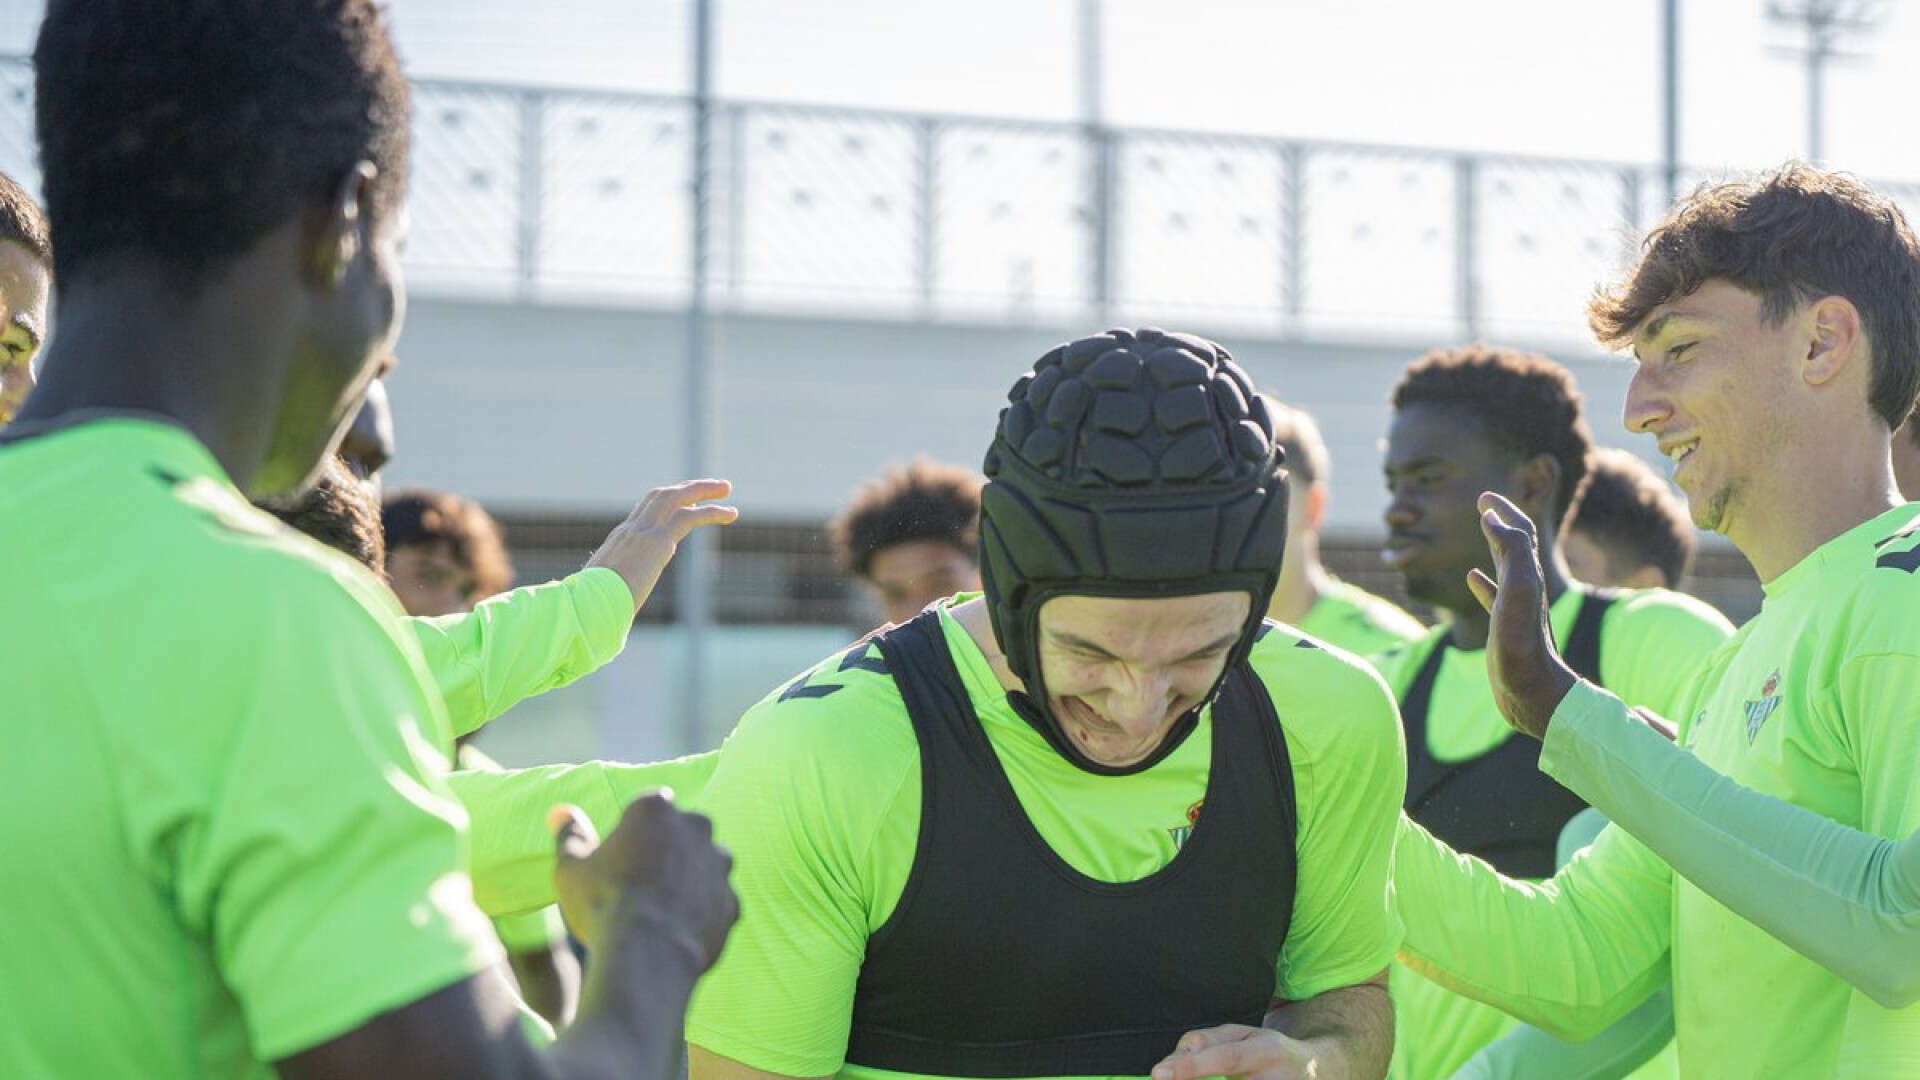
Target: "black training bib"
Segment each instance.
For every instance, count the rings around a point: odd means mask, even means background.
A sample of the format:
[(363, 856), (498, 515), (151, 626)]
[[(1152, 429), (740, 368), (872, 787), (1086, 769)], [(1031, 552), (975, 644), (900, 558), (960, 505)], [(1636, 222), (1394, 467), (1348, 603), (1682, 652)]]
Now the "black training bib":
[[(1410, 817), (1455, 850), (1484, 859), (1502, 873), (1512, 877), (1543, 879), (1554, 874), (1558, 839), (1565, 824), (1588, 804), (1539, 769), (1541, 742), (1516, 733), (1483, 755), (1457, 763), (1440, 763), (1429, 752), (1426, 735), (1431, 695), (1449, 641), (1443, 636), (1421, 666), (1400, 705), (1405, 732), (1409, 771), (1404, 807)], [(1599, 684), (1599, 628), (1615, 594), (1598, 590), (1584, 594), (1563, 655), (1575, 672)]]
[(1280, 724), (1265, 688), (1245, 663), (1233, 667), (1212, 710), (1213, 741), (1205, 807), (1191, 837), (1169, 865), (1141, 881), (1107, 884), (1078, 873), (1053, 851), (1028, 819), (978, 720), (944, 640), (937, 613), (929, 612), (876, 638), (878, 646), (902, 693), (919, 743), (923, 799), (914, 864), (895, 912), (870, 940), (858, 983), (846, 1062), (860, 1066), (947, 1076), (1145, 1075), (1187, 1030), (1232, 1022), (1258, 1025), (1271, 1005), (1278, 961), (1294, 905), (1296, 820), (1291, 769)]

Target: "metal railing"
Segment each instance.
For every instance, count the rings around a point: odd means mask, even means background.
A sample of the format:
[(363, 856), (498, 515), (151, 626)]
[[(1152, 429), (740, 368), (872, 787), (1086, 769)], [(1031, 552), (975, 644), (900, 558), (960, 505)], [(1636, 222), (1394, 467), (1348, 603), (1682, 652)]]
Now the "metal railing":
[[(1616, 273), (1643, 229), (1659, 215), (1665, 195), (1657, 166), (791, 104), (716, 101), (709, 293), (716, 309), (975, 322), (1168, 322), (1270, 336), (1585, 341), (1583, 306), (1595, 283)], [(692, 101), (682, 97), (425, 80), (416, 81), (408, 266), (412, 285), (424, 293), (659, 306), (683, 305), (690, 286)], [(28, 64), (0, 58), (0, 166), (34, 187)], [(1920, 185), (1879, 184), (1900, 203), (1920, 209)]]

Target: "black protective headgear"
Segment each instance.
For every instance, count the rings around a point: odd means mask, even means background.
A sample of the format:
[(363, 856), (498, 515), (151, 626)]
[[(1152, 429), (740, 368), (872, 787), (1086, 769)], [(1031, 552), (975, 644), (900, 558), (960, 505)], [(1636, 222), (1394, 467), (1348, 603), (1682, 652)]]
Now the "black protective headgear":
[(980, 567), (992, 629), (1012, 671), (1027, 687), (1027, 700), (1014, 702), (1058, 751), (1083, 769), (1104, 773), (1134, 772), (1155, 762), (1190, 729), (1198, 710), (1148, 759), (1129, 768), (1101, 767), (1077, 751), (1047, 707), (1038, 654), (1038, 615), (1044, 602), (1061, 594), (1151, 598), (1245, 590), (1252, 599), (1246, 627), (1227, 661), (1228, 668), (1246, 658), (1276, 586), (1286, 539), (1287, 490), (1269, 408), (1224, 348), (1205, 339), (1150, 329), (1114, 330), (1054, 348), (1013, 386), (985, 461), (980, 525)]

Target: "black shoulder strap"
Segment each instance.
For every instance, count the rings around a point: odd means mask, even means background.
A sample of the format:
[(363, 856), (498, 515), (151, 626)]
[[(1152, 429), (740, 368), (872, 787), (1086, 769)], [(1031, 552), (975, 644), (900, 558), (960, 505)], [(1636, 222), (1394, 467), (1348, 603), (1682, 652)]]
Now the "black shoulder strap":
[(1409, 770), (1403, 806), (1410, 808), (1419, 804), (1431, 790), (1441, 782), (1452, 769), (1434, 759), (1427, 749), (1427, 723), (1433, 689), (1446, 652), (1450, 646), (1448, 633), (1443, 632), (1417, 671), (1400, 705)]
[(1580, 609), (1567, 639), (1563, 657), (1569, 666), (1579, 675), (1599, 685), (1605, 685), (1600, 668), (1600, 644), (1601, 630), (1605, 615), (1620, 594), (1618, 590), (1594, 589), (1583, 595)]

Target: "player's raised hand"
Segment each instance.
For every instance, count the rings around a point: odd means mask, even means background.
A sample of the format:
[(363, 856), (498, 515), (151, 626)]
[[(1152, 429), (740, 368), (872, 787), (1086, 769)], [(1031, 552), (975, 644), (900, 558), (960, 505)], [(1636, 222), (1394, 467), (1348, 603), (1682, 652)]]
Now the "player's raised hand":
[(712, 824), (705, 816), (678, 811), (667, 792), (653, 792), (630, 803), (617, 826), (602, 843), (586, 815), (574, 806), (556, 806), (548, 816), (556, 841), (555, 891), (568, 927), (589, 949), (600, 950), (611, 935), (653, 936), (691, 960), (694, 974), (705, 971), (717, 958), (738, 913), (738, 902), (727, 880), (732, 857), (712, 842)]
[(1486, 661), (1496, 703), (1505, 719), (1518, 730), (1543, 739), (1553, 711), (1579, 678), (1559, 656), (1553, 642), (1535, 526), (1517, 506), (1499, 494), (1488, 492), (1480, 495), (1481, 524), (1495, 561), (1500, 580), (1496, 583), (1476, 568), (1468, 573), (1468, 586), (1491, 616)]
[(681, 541), (697, 527), (729, 524), (739, 516), (736, 508), (711, 502), (730, 495), (731, 483), (722, 479), (698, 479), (654, 489), (632, 510), (628, 518), (613, 530), (587, 563), (587, 567), (605, 567), (617, 571), (630, 587), (637, 615)]
[(1193, 1031), (1181, 1036), (1174, 1053), (1153, 1067), (1151, 1080), (1199, 1080), (1206, 1077), (1221, 1076), (1254, 1080), (1308, 1080), (1317, 1075), (1315, 1059), (1306, 1044), (1273, 1030), (1249, 1027), (1235, 1024)]

